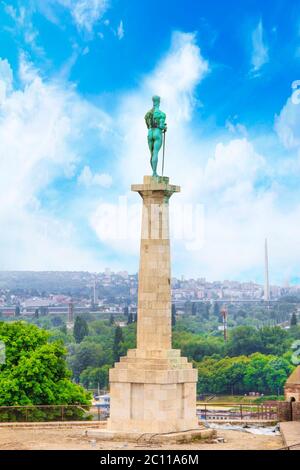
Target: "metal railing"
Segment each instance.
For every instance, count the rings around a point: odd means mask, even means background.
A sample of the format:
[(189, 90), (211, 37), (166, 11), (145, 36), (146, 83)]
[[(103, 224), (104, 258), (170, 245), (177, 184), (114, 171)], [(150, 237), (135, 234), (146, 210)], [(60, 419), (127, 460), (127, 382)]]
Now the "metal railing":
[(249, 420), (258, 421), (262, 420), (267, 421), (274, 421), (278, 420), (279, 413), (278, 410), (279, 406), (277, 403), (271, 404), (251, 404), (229, 403), (215, 403), (212, 402), (208, 403), (197, 403), (197, 414), (200, 419), (207, 420), (238, 421)]
[[(63, 421), (82, 421), (86, 420), (95, 421), (105, 421), (109, 416), (109, 410), (96, 405), (91, 406), (83, 405), (33, 405), (29, 406), (0, 406), (0, 423), (19, 422), (40, 422)], [(278, 404), (251, 404), (229, 403), (210, 403), (197, 403), (197, 414), (200, 419), (211, 421), (218, 421), (216, 420), (227, 421), (277, 421), (279, 416), (278, 409)]]
[(0, 406), (0, 423), (23, 422), (42, 422), (65, 421), (101, 421), (106, 420), (108, 416), (108, 412), (97, 406), (77, 405), (30, 405), (26, 406)]

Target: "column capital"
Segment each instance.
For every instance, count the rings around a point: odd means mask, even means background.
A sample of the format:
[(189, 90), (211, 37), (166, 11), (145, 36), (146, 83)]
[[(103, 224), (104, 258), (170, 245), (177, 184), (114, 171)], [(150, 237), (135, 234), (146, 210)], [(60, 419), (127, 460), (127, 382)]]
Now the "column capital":
[(141, 194), (147, 194), (147, 192), (158, 191), (163, 191), (166, 195), (166, 193), (171, 195), (176, 192), (180, 192), (181, 189), (180, 186), (174, 185), (169, 184), (169, 177), (162, 177), (144, 176), (143, 184), (137, 184), (131, 185), (131, 190), (135, 192), (139, 192)]

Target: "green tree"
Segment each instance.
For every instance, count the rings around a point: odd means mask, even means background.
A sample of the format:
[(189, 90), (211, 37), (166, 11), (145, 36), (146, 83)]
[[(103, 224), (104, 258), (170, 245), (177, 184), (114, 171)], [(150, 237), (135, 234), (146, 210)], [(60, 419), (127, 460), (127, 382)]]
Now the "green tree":
[(84, 370), (90, 367), (94, 368), (96, 367), (100, 367), (106, 363), (106, 356), (101, 345), (93, 342), (87, 342), (85, 341), (76, 346), (75, 353), (71, 357), (69, 362), (73, 372), (73, 376), (77, 382), (81, 374)]
[(228, 358), (224, 358), (224, 366), (223, 370), (224, 376), (224, 386), (226, 383), (226, 388), (227, 392), (232, 394), (237, 393), (244, 393), (244, 383), (243, 383), (245, 375), (245, 371), (250, 360), (245, 356), (239, 356), (233, 360)]
[(183, 343), (181, 348), (183, 356), (187, 356), (191, 360), (199, 361), (205, 357), (215, 355), (222, 355), (224, 351), (224, 342), (218, 338), (201, 338), (201, 337), (194, 340)]
[(290, 324), (291, 327), (293, 327), (297, 326), (298, 320), (297, 322), (297, 317), (295, 312), (294, 311), (291, 317)]
[(59, 328), (60, 331), (65, 335), (67, 335), (68, 331), (67, 333), (67, 327), (66, 323), (63, 323)]
[(263, 327), (258, 331), (258, 335), (260, 339), (261, 344), (260, 349), (256, 349), (264, 354), (282, 355), (288, 350), (290, 345), (289, 334), (287, 331), (277, 326), (273, 327)]
[(113, 356), (114, 362), (120, 361), (119, 360), (119, 359), (122, 353), (122, 347), (123, 335), (121, 327), (118, 324), (115, 329), (115, 333), (113, 347)]
[(287, 358), (265, 355), (259, 353), (255, 353), (249, 356), (228, 357), (221, 359), (207, 357), (197, 364), (199, 378), (197, 388), (199, 393), (215, 393), (219, 394), (236, 393), (246, 393), (254, 391), (266, 394), (279, 394), (283, 391), (283, 386), (287, 378), (290, 374), (293, 368), (290, 364)]
[(263, 347), (261, 337), (256, 329), (252, 327), (244, 326), (240, 326), (231, 331), (229, 336), (229, 340), (227, 344), (227, 352), (229, 356), (249, 355), (253, 353), (258, 351), (262, 351)]
[(83, 388), (71, 382), (71, 373), (68, 369), (65, 360), (66, 351), (60, 342), (48, 343), (49, 334), (34, 325), (19, 321), (11, 323), (0, 323), (0, 339), (6, 344), (6, 362), (0, 368), (0, 406), (50, 404), (90, 404), (90, 395)]
[(82, 372), (80, 376), (80, 381), (84, 387), (91, 389), (92, 388), (97, 388), (104, 389), (108, 389), (109, 369), (110, 367), (107, 365), (103, 365), (102, 367), (98, 367), (94, 368), (93, 367), (89, 367)]
[(62, 318), (58, 316), (55, 316), (51, 318), (51, 322), (54, 327), (58, 327), (63, 325), (64, 323), (63, 319)]
[(244, 383), (248, 391), (254, 391), (262, 393), (268, 392), (268, 388), (266, 385), (265, 368), (268, 363), (268, 357), (260, 353), (255, 353), (250, 356), (250, 361), (246, 369), (245, 374)]
[(89, 329), (88, 331), (88, 326), (87, 321), (83, 318), (79, 316), (76, 316), (74, 324), (74, 327), (73, 332), (76, 343), (80, 343), (83, 339), (84, 337), (88, 335)]
[(275, 357), (270, 359), (265, 369), (265, 381), (270, 392), (274, 394), (279, 395), (283, 393), (284, 385), (288, 377), (291, 373), (293, 369), (290, 362), (286, 359), (282, 357)]
[(109, 324), (110, 326), (114, 325), (114, 315), (112, 314), (110, 315)]
[(171, 317), (172, 327), (174, 328), (176, 325), (176, 307), (174, 303), (172, 303)]

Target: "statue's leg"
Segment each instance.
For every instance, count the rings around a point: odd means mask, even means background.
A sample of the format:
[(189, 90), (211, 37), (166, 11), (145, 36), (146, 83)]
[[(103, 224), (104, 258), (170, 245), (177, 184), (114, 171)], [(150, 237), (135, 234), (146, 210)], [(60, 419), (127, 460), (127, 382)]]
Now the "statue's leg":
[(153, 155), (154, 141), (153, 132), (151, 128), (148, 133), (148, 145), (150, 152), (150, 163), (153, 171), (152, 157)]
[(159, 151), (162, 145), (162, 134), (160, 130), (159, 129), (155, 129), (155, 138), (153, 146), (152, 161), (153, 176), (157, 176), (157, 172), (158, 156)]

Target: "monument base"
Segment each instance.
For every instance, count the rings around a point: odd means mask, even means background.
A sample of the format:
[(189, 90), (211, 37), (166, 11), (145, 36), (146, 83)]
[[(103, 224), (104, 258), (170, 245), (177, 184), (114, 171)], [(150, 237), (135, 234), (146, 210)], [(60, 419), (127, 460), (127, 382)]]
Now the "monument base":
[(135, 349), (129, 350), (127, 356), (120, 358), (120, 362), (116, 363), (114, 368), (110, 370), (110, 393), (111, 403), (107, 431), (113, 431), (117, 433), (172, 433), (198, 429), (198, 420), (196, 414), (196, 392), (197, 372), (185, 357), (181, 357), (179, 349), (148, 351)]
[(134, 442), (137, 444), (181, 444), (188, 443), (200, 440), (216, 438), (216, 432), (215, 430), (198, 427), (200, 428), (183, 432), (168, 433), (166, 434), (147, 433), (111, 431), (107, 429), (101, 429), (97, 430), (93, 429), (87, 431), (87, 436), (91, 437), (98, 440), (106, 441)]

